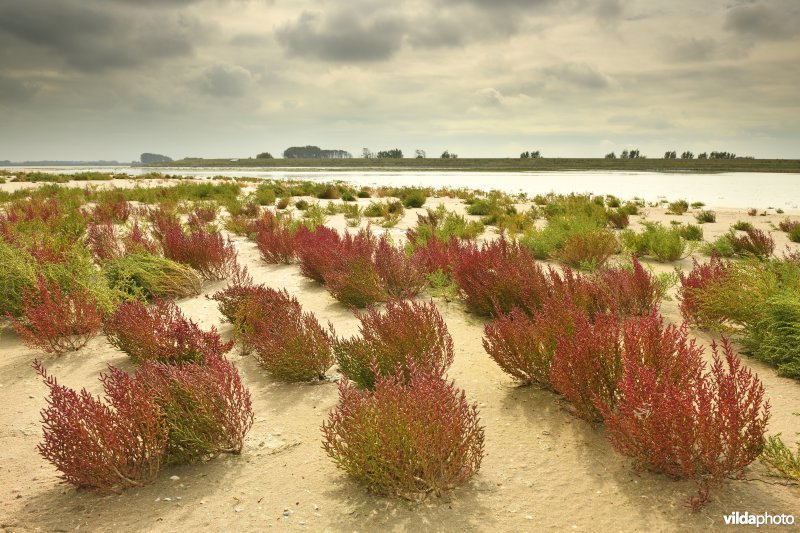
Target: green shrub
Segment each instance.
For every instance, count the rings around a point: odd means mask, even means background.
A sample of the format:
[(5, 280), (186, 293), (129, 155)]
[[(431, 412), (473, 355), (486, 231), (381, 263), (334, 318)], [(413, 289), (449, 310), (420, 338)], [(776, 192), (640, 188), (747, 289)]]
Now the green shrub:
[(426, 215), (419, 215), (417, 226), (406, 233), (412, 248), (423, 246), (433, 237), (442, 242), (449, 242), (451, 238), (471, 240), (484, 232), (484, 225), (479, 221), (467, 221), (464, 216), (447, 210), (443, 205), (439, 205), (435, 210), (427, 209)]
[(679, 227), (679, 231), (681, 236), (687, 241), (698, 242), (703, 240), (703, 231), (701, 227), (697, 225), (690, 224), (686, 224)]
[(789, 240), (796, 243), (800, 243), (800, 225), (797, 225), (791, 229), (790, 230), (787, 235), (788, 235)]
[(678, 260), (690, 254), (693, 249), (687, 245), (687, 240), (681, 235), (681, 231), (678, 227), (668, 228), (659, 223), (643, 222), (644, 228), (643, 233), (637, 234), (631, 230), (624, 231), (621, 236), (624, 245), (633, 253), (638, 256), (648, 255), (661, 262), (669, 262)]
[(677, 200), (679, 201), (670, 202), (668, 205), (668, 209), (667, 214), (682, 215), (689, 209), (689, 204), (684, 200)]
[(761, 463), (767, 468), (772, 476), (781, 477), (792, 480), (800, 481), (800, 442), (796, 443), (798, 447), (796, 452), (793, 453), (791, 449), (784, 444), (779, 433), (769, 437), (766, 442), (760, 458)]
[(112, 260), (105, 265), (104, 272), (109, 285), (115, 290), (123, 294), (128, 298), (144, 301), (156, 298), (173, 299), (194, 296), (200, 293), (202, 286), (202, 278), (194, 269), (186, 265), (156, 255), (135, 253)]
[(757, 304), (754, 320), (746, 325), (743, 344), (751, 353), (755, 357), (776, 366), (779, 374), (796, 379), (800, 379), (800, 294), (793, 294), (784, 292)]
[(698, 223), (702, 224), (703, 223), (712, 223), (716, 221), (716, 213), (713, 211), (707, 210), (703, 210), (695, 214), (695, 217)]
[(418, 188), (406, 188), (401, 190), (398, 196), (406, 208), (421, 208), (424, 204), (427, 198), (426, 190)]
[(703, 244), (700, 248), (700, 252), (706, 255), (716, 255), (720, 257), (730, 258), (736, 256), (736, 251), (729, 237), (729, 234), (722, 234), (713, 241)]
[(746, 231), (754, 229), (753, 225), (749, 222), (745, 221), (738, 221), (730, 227), (734, 230), (742, 231)]

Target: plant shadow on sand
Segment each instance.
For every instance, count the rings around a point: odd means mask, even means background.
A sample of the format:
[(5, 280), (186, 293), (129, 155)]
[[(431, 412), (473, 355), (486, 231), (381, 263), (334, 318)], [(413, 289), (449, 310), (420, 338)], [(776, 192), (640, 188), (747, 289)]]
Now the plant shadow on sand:
[[(10, 525), (24, 530), (67, 531), (82, 530), (151, 531), (167, 517), (172, 521), (180, 521), (182, 515), (196, 515), (198, 506), (208, 501), (230, 500), (230, 508), (237, 504), (228, 491), (231, 481), (236, 479), (247, 462), (245, 456), (222, 456), (203, 463), (164, 468), (154, 483), (138, 488), (129, 489), (119, 494), (112, 493), (106, 494), (84, 489), (78, 489), (63, 483), (54, 484), (51, 488), (39, 492), (28, 500)], [(179, 481), (170, 478), (178, 475)]]
[(475, 479), (459, 488), (445, 493), (440, 496), (431, 495), (421, 501), (410, 501), (402, 499), (376, 496), (343, 475), (335, 483), (335, 488), (324, 491), (325, 496), (342, 503), (345, 510), (332, 520), (331, 529), (341, 531), (370, 530), (432, 531), (484, 531), (496, 525), (496, 519), (487, 507), (481, 503), (481, 476), (479, 472)]

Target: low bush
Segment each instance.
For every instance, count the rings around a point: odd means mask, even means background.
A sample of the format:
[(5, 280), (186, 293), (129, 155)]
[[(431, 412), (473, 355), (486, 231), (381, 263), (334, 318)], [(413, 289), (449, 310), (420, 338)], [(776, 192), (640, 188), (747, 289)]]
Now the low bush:
[(294, 233), (290, 230), (289, 225), (282, 221), (276, 221), (272, 228), (264, 228), (258, 231), (255, 240), (262, 258), (266, 263), (275, 264), (281, 263), (286, 264), (290, 264), (294, 262), (296, 255), (294, 237)]
[(469, 311), (486, 316), (508, 312), (515, 307), (520, 307), (528, 313), (539, 308), (549, 289), (549, 280), (547, 274), (528, 251), (502, 237), (500, 239), (480, 245), (468, 244), (461, 247), (453, 265), (453, 278)]
[(415, 247), (412, 254), (413, 261), (418, 265), (421, 270), (427, 274), (432, 274), (437, 272), (441, 272), (448, 276), (452, 273), (452, 269), (457, 257), (459, 256), (462, 245), (458, 239), (452, 238), (445, 242), (434, 237), (427, 240), (424, 245)]
[(756, 316), (751, 323), (746, 324), (742, 341), (743, 346), (756, 358), (776, 366), (779, 374), (788, 377), (800, 380), (800, 295), (783, 292), (758, 303)]
[(643, 233), (637, 234), (630, 230), (625, 230), (621, 236), (623, 242), (630, 252), (638, 256), (648, 255), (661, 262), (672, 262), (689, 255), (694, 248), (687, 246), (687, 241), (681, 234), (680, 228), (666, 228), (661, 223), (643, 222), (644, 228)]
[(131, 299), (148, 300), (159, 298), (168, 299), (184, 298), (200, 294), (202, 287), (202, 277), (191, 267), (165, 258), (147, 253), (133, 253), (113, 260), (104, 265), (103, 271), (110, 287)]
[(707, 255), (728, 258), (736, 257), (736, 251), (730, 238), (733, 233), (727, 233), (719, 236), (711, 242), (704, 243), (699, 249), (701, 252)]
[(400, 199), (400, 200), (406, 208), (420, 208), (424, 205), (427, 198), (427, 192), (425, 189), (406, 187), (401, 189), (396, 190), (394, 195)]
[(194, 268), (205, 280), (217, 280), (224, 279), (232, 275), (237, 266), (237, 254), (234, 246), (230, 239), (225, 240), (220, 233), (207, 231), (201, 228), (186, 234), (178, 224), (170, 224), (165, 228), (162, 242), (165, 256), (170, 259), (186, 264)]
[(407, 239), (412, 249), (426, 245), (428, 241), (434, 238), (442, 242), (448, 242), (453, 239), (473, 240), (484, 231), (484, 224), (479, 221), (467, 221), (464, 216), (447, 210), (442, 204), (435, 209), (427, 209), (426, 214), (418, 216), (417, 226), (406, 231)]
[(216, 292), (208, 298), (217, 301), (218, 309), (225, 319), (231, 323), (236, 323), (244, 307), (250, 299), (262, 294), (266, 291), (265, 285), (255, 285), (252, 277), (249, 273), (246, 267), (239, 267), (231, 278), (228, 285), (225, 289)]
[(615, 229), (623, 229), (627, 228), (630, 222), (629, 216), (630, 216), (628, 212), (621, 208), (609, 210), (608, 215), (608, 221), (610, 226)]
[(292, 382), (318, 380), (325, 380), (325, 373), (334, 364), (334, 359), (329, 336), (312, 313), (304, 313), (298, 300), (288, 294), (285, 290), (279, 291), (269, 288), (261, 288), (250, 295), (242, 304), (237, 314), (237, 329), (244, 344), (253, 351), (259, 363), (277, 380)]
[(769, 403), (763, 400), (764, 390), (760, 381), (737, 358), (728, 342), (724, 339), (720, 358), (717, 346), (713, 346), (714, 361), (709, 372), (695, 371), (690, 378), (677, 381), (660, 377), (654, 369), (641, 362), (628, 361), (618, 386), (619, 393), (615, 408), (602, 408), (611, 443), (619, 452), (632, 457), (638, 466), (677, 477), (694, 479), (698, 486), (698, 494), (690, 500), (691, 507), (697, 508), (707, 501), (711, 490), (721, 484), (726, 477), (739, 475), (745, 467), (754, 461), (762, 451), (766, 426), (769, 415)]
[(800, 442), (797, 442), (797, 451), (793, 452), (783, 441), (780, 434), (768, 436), (760, 457), (760, 461), (768, 470), (771, 476), (786, 478), (791, 480), (800, 481)]
[(97, 262), (100, 263), (122, 256), (125, 251), (116, 232), (115, 226), (111, 223), (101, 223), (97, 224), (91, 223), (86, 226), (86, 244)]
[(254, 418), (250, 393), (243, 385), (238, 372), (233, 364), (221, 357), (210, 356), (202, 363), (188, 363), (180, 365), (170, 365), (148, 361), (139, 368), (135, 379), (143, 383), (155, 398), (168, 429), (168, 442), (166, 450), (166, 460), (171, 463), (192, 463), (223, 453), (240, 454), (244, 438), (252, 426)]
[(561, 249), (557, 255), (559, 260), (572, 267), (587, 269), (601, 268), (611, 256), (619, 252), (619, 244), (615, 235), (611, 230), (599, 229), (593, 231), (571, 235), (565, 240)]
[(324, 226), (319, 226), (313, 231), (302, 228), (297, 231), (295, 242), (297, 256), (299, 260), (301, 273), (306, 277), (320, 283), (324, 283), (326, 273), (332, 270), (341, 241), (339, 234), (334, 230)]
[(484, 454), (484, 431), (479, 421), (477, 405), (468, 403), (463, 392), (437, 374), (418, 369), (413, 361), (408, 363), (408, 382), (396, 376), (380, 376), (376, 382), (374, 392), (359, 390), (344, 379), (339, 386), (339, 403), (322, 426), (324, 450), (337, 466), (375, 493), (414, 499), (454, 489), (463, 484), (478, 471)]
[(58, 284), (45, 280), (43, 276), (38, 275), (35, 289), (27, 288), (23, 290), (22, 305), (22, 317), (18, 319), (11, 317), (13, 327), (26, 346), (59, 355), (69, 351), (75, 351), (81, 348), (98, 333), (101, 327), (101, 315), (94, 299), (88, 291), (82, 288), (75, 288), (69, 292), (63, 290)]
[(682, 215), (688, 210), (689, 206), (688, 202), (684, 200), (677, 200), (679, 201), (669, 202), (668, 207), (667, 214)]
[(135, 221), (128, 234), (122, 237), (122, 241), (124, 249), (124, 255), (133, 254), (151, 254), (156, 255), (158, 252), (158, 245), (145, 234), (137, 222)]
[(695, 218), (699, 224), (708, 223), (712, 223), (716, 222), (716, 214), (714, 211), (706, 210), (702, 210), (695, 214)]
[(658, 307), (664, 296), (665, 289), (654, 276), (649, 273), (633, 255), (630, 265), (608, 268), (597, 271), (592, 277), (593, 287), (591, 304), (587, 308), (599, 312), (614, 312), (624, 316), (634, 316), (646, 314)]
[[(586, 211), (582, 208), (566, 207), (560, 204), (555, 204), (555, 214), (549, 217), (548, 223), (543, 229), (531, 228), (520, 238), (520, 244), (529, 250), (536, 259), (544, 259), (557, 258), (569, 240), (574, 236), (590, 234), (599, 236), (593, 242), (604, 243), (607, 248), (612, 235), (606, 228), (607, 220), (604, 209), (594, 210), (600, 207), (595, 204), (586, 204), (594, 207)], [(564, 212), (564, 208), (573, 210)]]
[(546, 302), (539, 311), (531, 317), (518, 308), (512, 309), (509, 313), (503, 314), (485, 325), (482, 343), (485, 350), (504, 371), (524, 384), (533, 384), (546, 388), (551, 388), (550, 377), (550, 369), (558, 338), (570, 333), (572, 316), (563, 304), (553, 299)]
[(695, 242), (699, 242), (703, 240), (703, 231), (701, 227), (697, 225), (689, 224), (679, 226), (680, 236), (687, 241)]
[(760, 258), (766, 258), (773, 254), (775, 246), (773, 238), (767, 233), (761, 230), (755, 229), (750, 229), (745, 231), (745, 235), (740, 235), (732, 233), (728, 235), (734, 250), (737, 255), (742, 256), (754, 256)]
[(72, 485), (110, 491), (143, 485), (153, 481), (157, 475), (167, 446), (168, 428), (160, 413), (156, 400), (142, 384), (121, 371), (111, 369), (111, 373), (100, 375), (107, 404), (83, 389), (79, 392), (59, 384), (55, 378), (47, 373), (37, 360), (34, 367), (49, 389), (46, 407), (40, 412), (43, 426), (43, 440), (37, 447), (38, 452), (61, 472), (61, 478)]
[(223, 342), (215, 328), (204, 332), (192, 321), (184, 317), (177, 305), (172, 302), (158, 300), (147, 306), (138, 301), (121, 303), (116, 311), (104, 322), (103, 329), (111, 345), (125, 352), (136, 362), (152, 360), (168, 363), (202, 362), (211, 357), (220, 357), (232, 348), (234, 342)]
[(341, 373), (363, 388), (373, 389), (377, 373), (383, 375), (400, 370), (406, 372), (405, 362), (410, 359), (421, 370), (443, 376), (453, 360), (453, 343), (446, 325), (433, 302), (423, 303), (394, 299), (387, 302), (383, 313), (374, 308), (357, 316), (361, 324), (359, 328), (360, 336), (347, 339), (334, 339), (333, 348)]
[(754, 229), (754, 227), (750, 222), (746, 221), (738, 221), (732, 225), (731, 229), (738, 231), (746, 231)]
[(374, 262), (376, 271), (383, 282), (387, 294), (391, 297), (399, 297), (408, 298), (416, 296), (424, 287), (427, 281), (417, 262), (410, 257), (402, 250), (393, 245), (388, 236), (384, 234), (377, 242), (374, 253)]
[(692, 258), (693, 268), (687, 273), (679, 272), (680, 285), (678, 292), (679, 306), (683, 320), (702, 328), (718, 323), (718, 317), (709, 315), (709, 311), (705, 309), (705, 294), (715, 286), (722, 284), (727, 277), (730, 265), (717, 256), (713, 256), (706, 264), (700, 264), (696, 259)]
[(570, 308), (572, 330), (558, 336), (555, 353), (551, 364), (550, 378), (553, 388), (572, 403), (577, 415), (588, 420), (602, 420), (605, 413), (614, 409), (618, 394), (618, 383), (626, 367), (635, 363), (641, 364), (655, 372), (657, 377), (680, 383), (691, 378), (693, 370), (700, 367), (702, 350), (689, 340), (686, 329), (664, 324), (655, 311), (647, 315), (632, 317), (622, 320), (615, 313), (596, 316), (593, 323), (585, 312)]

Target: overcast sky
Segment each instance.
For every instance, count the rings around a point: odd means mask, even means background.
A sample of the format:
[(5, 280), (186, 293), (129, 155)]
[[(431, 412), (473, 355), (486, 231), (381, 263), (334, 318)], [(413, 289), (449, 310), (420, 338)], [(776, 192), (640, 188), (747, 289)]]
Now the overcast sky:
[(463, 157), (516, 157), (523, 150), (541, 150), (544, 156), (599, 156), (633, 146), (651, 157), (661, 157), (666, 149), (702, 151), (723, 150), (759, 157), (800, 158), (800, 0), (633, 0), (27, 0), (0, 0), (0, 160), (69, 159), (138, 159), (140, 152), (158, 152), (174, 157), (247, 157), (266, 150), (278, 156), (288, 146), (309, 144), (348, 150), (401, 148), (407, 156), (421, 148), (434, 157), (447, 148)]

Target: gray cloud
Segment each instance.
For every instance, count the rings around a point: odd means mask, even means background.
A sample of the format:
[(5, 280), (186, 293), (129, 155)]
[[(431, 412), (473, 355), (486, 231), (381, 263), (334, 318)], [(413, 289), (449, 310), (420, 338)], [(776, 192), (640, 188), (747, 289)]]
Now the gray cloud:
[(610, 81), (608, 77), (603, 74), (594, 67), (586, 63), (566, 62), (561, 64), (545, 68), (541, 70), (541, 74), (549, 83), (561, 86), (586, 90), (602, 90), (610, 87)]
[(674, 44), (668, 54), (671, 59), (679, 62), (702, 61), (706, 61), (714, 57), (720, 46), (715, 39), (709, 38), (696, 38), (692, 37), (678, 42)]
[(18, 104), (23, 103), (29, 100), (40, 90), (40, 86), (36, 84), (11, 78), (0, 74), (0, 105), (4, 104)]
[(236, 65), (229, 65), (219, 64), (211, 67), (206, 70), (200, 78), (199, 83), (202, 92), (210, 96), (228, 98), (234, 98), (244, 96), (252, 86), (253, 78), (252, 74), (248, 70)]
[(362, 62), (385, 60), (393, 56), (401, 47), (403, 35), (403, 23), (398, 18), (384, 15), (366, 16), (353, 10), (345, 10), (324, 18), (315, 13), (303, 12), (297, 20), (284, 26), (276, 31), (277, 40), (291, 56), (308, 57), (329, 61)]
[(724, 28), (739, 35), (764, 40), (780, 40), (787, 39), (800, 34), (800, 11), (796, 2), (782, 2), (778, 1), (767, 4), (759, 4), (738, 6), (729, 10), (725, 19)]
[[(28, 0), (21, 2), (8, 0), (0, 2), (0, 33), (15, 37), (19, 42), (48, 50), (50, 54), (59, 58), (79, 70), (96, 72), (118, 67), (136, 66), (158, 59), (190, 55), (193, 49), (193, 41), (202, 25), (195, 19), (185, 14), (160, 12), (157, 16), (147, 12), (132, 12), (124, 7), (116, 9), (113, 5), (77, 0), (61, 0), (54, 2), (47, 0)], [(15, 54), (25, 54), (26, 50), (19, 44)]]

